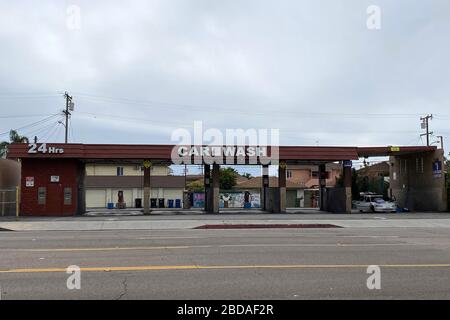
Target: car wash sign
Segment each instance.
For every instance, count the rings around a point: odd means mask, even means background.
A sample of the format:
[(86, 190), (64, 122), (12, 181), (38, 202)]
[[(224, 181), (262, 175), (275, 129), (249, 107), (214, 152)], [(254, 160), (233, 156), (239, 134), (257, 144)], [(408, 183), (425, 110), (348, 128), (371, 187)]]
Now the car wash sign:
[(28, 145), (28, 154), (39, 154), (37, 153), (46, 154), (63, 154), (64, 152), (64, 148), (57, 147), (51, 146), (53, 147), (47, 147), (47, 144), (45, 143), (39, 145), (35, 143), (32, 143)]
[(442, 168), (442, 161), (438, 160), (435, 160), (433, 163), (433, 177), (437, 178), (441, 178), (442, 176), (443, 171)]
[(176, 146), (172, 152), (172, 160), (174, 164), (215, 164), (269, 164), (273, 159), (275, 153), (278, 160), (278, 153), (273, 152), (275, 148), (271, 147), (269, 156), (268, 146)]

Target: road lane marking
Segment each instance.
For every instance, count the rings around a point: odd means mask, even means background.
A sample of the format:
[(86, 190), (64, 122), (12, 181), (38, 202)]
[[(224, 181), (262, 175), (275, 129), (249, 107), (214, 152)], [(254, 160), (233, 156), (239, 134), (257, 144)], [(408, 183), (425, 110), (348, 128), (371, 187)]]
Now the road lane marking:
[(154, 250), (177, 249), (186, 249), (190, 246), (156, 246), (154, 247), (116, 247), (94, 248), (56, 248), (26, 249), (0, 249), (0, 251), (29, 252), (76, 252), (81, 251), (79, 252), (92, 251), (110, 251), (133, 250)]
[[(131, 241), (136, 240), (155, 240), (188, 239), (220, 239), (229, 238), (233, 239), (240, 238), (286, 238), (290, 239), (295, 238), (305, 238), (309, 237), (314, 238), (321, 238), (324, 236), (342, 238), (401, 238), (397, 235), (342, 235), (338, 234), (316, 233), (307, 233), (301, 234), (293, 233), (273, 234), (266, 235), (240, 234), (228, 235), (191, 236), (180, 236), (174, 237), (158, 236), (136, 237), (127, 237), (107, 240), (111, 240)], [(13, 237), (3, 237), (1, 242), (10, 241), (30, 241), (31, 238), (15, 236)], [(59, 238), (49, 237), (43, 237), (38, 239), (41, 241), (54, 241), (55, 239), (60, 240)], [(76, 239), (81, 240), (91, 240), (93, 239), (80, 237), (77, 238), (69, 237), (62, 240), (72, 240)], [(95, 238), (94, 240), (104, 240), (104, 238)], [(31, 241), (36, 241), (36, 239), (32, 239)], [(437, 238), (441, 238), (438, 235)]]
[[(359, 243), (336, 243), (314, 244), (271, 244), (236, 244), (214, 245), (203, 245), (181, 246), (164, 246), (120, 247), (89, 248), (15, 248), (10, 248), (0, 249), (0, 252), (4, 251), (9, 252), (78, 252), (101, 251), (116, 251), (139, 250), (149, 250), (184, 249), (207, 248), (222, 248), (245, 247), (375, 247), (398, 246), (426, 246), (429, 244), (415, 243), (375, 243), (369, 244)], [(450, 243), (444, 243), (443, 245), (450, 245)]]
[[(79, 271), (92, 272), (102, 272), (125, 271), (157, 271), (180, 270), (215, 270), (238, 269), (346, 269), (367, 268), (370, 264), (362, 264), (348, 265), (344, 264), (340, 265), (336, 264), (324, 265), (304, 265), (222, 265), (211, 266), (201, 265), (183, 265), (161, 266), (152, 265), (150, 266), (138, 266), (94, 267), (81, 267)], [(0, 269), (0, 273), (37, 273), (66, 272), (66, 268), (34, 268)], [(393, 264), (377, 265), (381, 268), (450, 268), (450, 263), (446, 264)]]
[(163, 240), (182, 239), (205, 239), (209, 237), (198, 236), (180, 237), (181, 236), (175, 237), (160, 237), (156, 236), (154, 237), (146, 237), (130, 238), (126, 238), (123, 240)]

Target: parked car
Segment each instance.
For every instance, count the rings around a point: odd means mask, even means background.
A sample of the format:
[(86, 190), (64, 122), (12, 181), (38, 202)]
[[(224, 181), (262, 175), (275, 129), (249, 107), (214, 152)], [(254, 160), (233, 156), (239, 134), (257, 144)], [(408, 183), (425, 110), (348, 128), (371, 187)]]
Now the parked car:
[(366, 194), (361, 194), (361, 198), (357, 201), (353, 201), (353, 206), (361, 212), (396, 212), (397, 206), (395, 202), (389, 201), (385, 201), (381, 195), (369, 193), (364, 193)]

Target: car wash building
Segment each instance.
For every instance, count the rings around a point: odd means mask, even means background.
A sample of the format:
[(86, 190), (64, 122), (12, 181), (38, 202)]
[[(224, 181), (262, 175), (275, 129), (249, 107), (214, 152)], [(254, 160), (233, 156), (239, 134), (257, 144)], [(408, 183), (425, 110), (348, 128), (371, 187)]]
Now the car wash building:
[[(151, 214), (151, 206), (150, 202), (155, 184), (152, 180), (151, 169), (154, 165), (164, 166), (183, 163), (174, 161), (174, 150), (177, 150), (177, 155), (194, 164), (204, 166), (204, 210), (209, 213), (219, 213), (219, 170), (221, 162), (211, 163), (204, 158), (206, 152), (210, 156), (227, 158), (240, 165), (251, 164), (261, 165), (263, 174), (261, 181), (261, 209), (268, 212), (279, 213), (286, 211), (286, 166), (291, 165), (313, 165), (318, 166), (320, 210), (338, 213), (350, 213), (352, 197), (351, 190), (352, 161), (360, 158), (389, 156), (391, 187), (391, 195), (397, 199), (398, 204), (416, 211), (447, 211), (447, 196), (445, 176), (443, 169), (444, 159), (443, 150), (432, 147), (414, 146), (396, 147), (330, 147), (280, 146), (276, 148), (276, 161), (269, 164), (278, 166), (278, 182), (276, 186), (270, 186), (268, 163), (263, 161), (258, 156), (264, 154), (271, 156), (274, 152), (273, 147), (266, 147), (232, 146), (233, 152), (226, 154), (230, 149), (220, 149), (215, 155), (213, 148), (201, 146), (148, 145), (99, 144), (11, 144), (7, 158), (19, 161), (21, 166), (20, 197), (20, 216), (63, 216), (80, 215), (86, 212), (86, 189), (92, 186), (86, 176), (86, 168), (98, 164), (106, 165), (127, 164), (143, 167), (142, 193), (138, 195), (143, 198), (143, 210), (145, 214)], [(326, 166), (330, 163), (339, 163), (342, 167), (344, 186), (330, 188), (326, 186)], [(104, 178), (104, 184), (98, 187), (107, 188)], [(224, 161), (227, 165), (232, 163)]]

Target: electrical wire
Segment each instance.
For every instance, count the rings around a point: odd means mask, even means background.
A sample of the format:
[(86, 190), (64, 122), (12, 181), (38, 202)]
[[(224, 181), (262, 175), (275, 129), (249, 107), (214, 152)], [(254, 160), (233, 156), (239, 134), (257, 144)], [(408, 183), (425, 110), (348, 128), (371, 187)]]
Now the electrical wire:
[(274, 109), (267, 110), (266, 112), (246, 112), (241, 108), (237, 109), (235, 108), (223, 107), (219, 110), (209, 106), (201, 106), (189, 104), (180, 104), (149, 100), (138, 100), (125, 98), (111, 97), (75, 92), (78, 98), (109, 103), (124, 103), (128, 104), (152, 107), (152, 108), (159, 107), (163, 107), (167, 110), (167, 106), (178, 108), (182, 108), (192, 113), (192, 109), (200, 109), (204, 112), (220, 113), (241, 114), (247, 114), (253, 116), (269, 116), (271, 117), (281, 115), (291, 116), (294, 115), (305, 117), (341, 117), (358, 118), (378, 117), (386, 118), (384, 117), (407, 118), (418, 117), (422, 114), (404, 113), (347, 113), (341, 112), (335, 113), (325, 112), (321, 113), (315, 112), (299, 112), (286, 110), (282, 110), (282, 112), (274, 112)]
[[(54, 139), (53, 142), (57, 142), (55, 141), (58, 140), (58, 136), (59, 137), (62, 126), (61, 123), (58, 122), (58, 124), (54, 133), (50, 136), (49, 135), (48, 142), (52, 142), (52, 139)], [(53, 138), (54, 137), (56, 138)]]
[(16, 93), (12, 92), (14, 93), (0, 93), (0, 99), (20, 99), (25, 98), (23, 99), (34, 98), (41, 98), (58, 97), (61, 95), (59, 94), (54, 92), (32, 93)]
[[(62, 114), (59, 113), (55, 113), (57, 114), (54, 114), (41, 120), (37, 121), (19, 128), (11, 129), (17, 131), (26, 129), (27, 128), (31, 128), (39, 125), (51, 120), (52, 119)], [(11, 130), (9, 130), (2, 133), (0, 133), (0, 136), (7, 135), (9, 135), (10, 131)]]
[[(140, 117), (141, 118), (126, 116), (122, 116), (110, 114), (103, 113), (83, 112), (77, 112), (77, 114), (85, 115), (94, 118), (100, 118), (102, 117), (124, 122), (146, 122), (151, 123), (155, 125), (165, 127), (165, 128), (170, 127), (167, 125), (173, 125), (177, 127), (189, 128), (193, 125), (188, 125), (182, 122), (168, 121), (157, 121), (144, 118)], [(315, 131), (307, 130), (301, 131), (298, 129), (291, 128), (286, 129), (282, 128), (279, 133), (291, 133), (302, 134), (308, 133), (312, 134), (316, 133), (336, 133), (351, 134), (355, 134), (355, 130), (327, 130)], [(364, 133), (371, 133), (394, 134), (418, 134), (418, 131), (406, 130), (393, 130), (389, 131), (385, 130), (370, 130), (372, 131), (365, 130)]]
[(43, 142), (48, 142), (50, 138), (59, 127), (60, 123), (58, 121), (46, 134), (42, 136), (40, 140)]
[(147, 122), (152, 123), (155, 125), (164, 126), (162, 127), (167, 127), (167, 124), (172, 124), (178, 126), (191, 127), (191, 125), (185, 125), (187, 124), (181, 122), (167, 121), (158, 121), (142, 118), (143, 117), (138, 118), (136, 117), (122, 116), (110, 114), (101, 113), (83, 112), (79, 111), (76, 115), (80, 115), (79, 114), (88, 116), (94, 118), (103, 117), (125, 122), (133, 122), (133, 123), (137, 121), (142, 122)]
[(1, 114), (0, 119), (20, 118), (28, 118), (39, 117), (46, 116), (50, 116), (53, 114), (42, 115), (44, 114), (31, 114), (33, 115), (27, 114), (29, 115), (2, 115)]
[(37, 136), (39, 140), (39, 135), (47, 133), (49, 129), (57, 125), (65, 118), (62, 115), (61, 117), (56, 119), (56, 122), (53, 122), (43, 127), (39, 128), (38, 129), (28, 133), (24, 133), (24, 135), (28, 137)]
[(69, 133), (70, 139), (73, 143), (75, 141), (74, 132), (73, 125), (73, 121), (71, 121), (70, 124), (69, 129)]
[(39, 135), (42, 134), (52, 127), (56, 125), (56, 123), (51, 123), (45, 126), (29, 132), (24, 132), (24, 135), (30, 138), (31, 140), (32, 136), (37, 136), (39, 139)]

